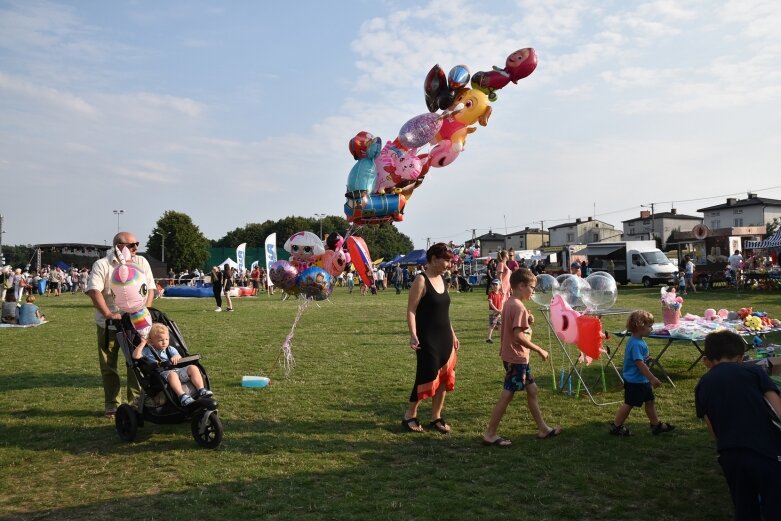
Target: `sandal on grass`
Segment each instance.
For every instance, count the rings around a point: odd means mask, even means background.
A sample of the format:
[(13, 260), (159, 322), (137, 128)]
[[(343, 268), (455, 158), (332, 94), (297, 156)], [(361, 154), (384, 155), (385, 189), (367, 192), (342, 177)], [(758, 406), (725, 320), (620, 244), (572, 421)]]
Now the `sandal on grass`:
[(562, 428), (558, 427), (557, 427), (550, 429), (546, 435), (542, 436), (537, 435), (535, 439), (542, 440), (555, 437), (562, 433)]
[(482, 444), (485, 446), (510, 447), (512, 444), (511, 440), (500, 437), (497, 437), (495, 440), (491, 441), (484, 439), (482, 440)]
[(422, 427), (417, 417), (406, 419), (402, 419), (401, 424), (404, 429), (408, 432), (423, 432)]
[(621, 437), (626, 437), (631, 435), (629, 430), (624, 425), (616, 426), (615, 424), (611, 424), (610, 430), (610, 434)]
[(669, 432), (675, 430), (675, 426), (671, 424), (664, 422), (660, 422), (655, 425), (651, 425), (651, 431), (653, 435), (656, 435)]
[(443, 434), (450, 434), (450, 427), (443, 418), (439, 418), (434, 420), (429, 423), (429, 427), (435, 429), (439, 432)]

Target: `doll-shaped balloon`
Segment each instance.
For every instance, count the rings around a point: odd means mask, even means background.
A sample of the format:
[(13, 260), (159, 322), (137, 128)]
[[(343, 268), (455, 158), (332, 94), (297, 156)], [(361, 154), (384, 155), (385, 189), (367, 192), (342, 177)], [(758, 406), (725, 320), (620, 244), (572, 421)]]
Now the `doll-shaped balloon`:
[(388, 142), (382, 150), (375, 161), (377, 173), (377, 178), (374, 187), (374, 193), (384, 194), (391, 191), (397, 187), (402, 187), (416, 180), (420, 175), (422, 168), (422, 162), (415, 154), (415, 150), (404, 150), (392, 142)]
[(562, 296), (558, 294), (550, 300), (550, 318), (555, 334), (564, 342), (575, 344), (584, 355), (593, 359), (598, 359), (602, 351), (602, 340), (604, 336), (599, 318), (591, 315), (584, 315), (572, 309)]
[(132, 325), (142, 337), (146, 337), (152, 325), (152, 318), (146, 306), (148, 291), (153, 290), (147, 286), (143, 268), (139, 265), (131, 261), (131, 254), (125, 246), (122, 250), (115, 248), (115, 254), (120, 263), (112, 272), (110, 283), (116, 305), (121, 311), (130, 314)]
[(350, 260), (350, 256), (344, 247), (344, 238), (335, 232), (331, 232), (325, 242), (326, 249), (321, 258), (318, 264), (333, 277), (338, 277), (345, 269)]
[(490, 101), (494, 102), (497, 98), (496, 91), (501, 89), (511, 82), (515, 83), (519, 80), (528, 76), (536, 69), (537, 63), (537, 58), (536, 53), (533, 48), (525, 48), (515, 51), (507, 57), (505, 67), (501, 68), (494, 66), (491, 71), (485, 72), (481, 71), (474, 74), (471, 79), (472, 87), (480, 90), (487, 94)]
[(478, 123), (482, 126), (486, 126), (492, 111), (487, 95), (482, 90), (466, 88), (459, 90), (451, 108), (453, 113), (444, 118), (442, 127), (432, 142), (437, 144), (430, 150), (431, 166), (438, 167), (443, 167), (453, 162), (464, 148), (467, 136), (478, 129), (472, 125)]
[(364, 131), (357, 134), (354, 138), (350, 140), (349, 148), (357, 162), (352, 168), (348, 176), (347, 185), (347, 190), (348, 194), (352, 193), (371, 192), (374, 186), (376, 175), (375, 159), (382, 149), (382, 142), (380, 138), (374, 136), (370, 133)]
[(305, 231), (301, 231), (290, 236), (284, 245), (284, 249), (291, 254), (290, 264), (296, 268), (299, 273), (303, 271), (313, 264), (322, 256), (325, 251), (323, 243), (317, 235), (311, 232)]

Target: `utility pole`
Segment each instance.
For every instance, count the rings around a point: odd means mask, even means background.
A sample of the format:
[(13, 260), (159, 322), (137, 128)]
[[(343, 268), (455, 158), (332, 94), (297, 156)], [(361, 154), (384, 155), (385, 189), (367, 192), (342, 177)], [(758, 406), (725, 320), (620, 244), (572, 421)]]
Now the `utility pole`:
[(4, 256), (2, 252), (2, 236), (4, 232), (3, 229), (3, 216), (4, 215), (0, 214), (0, 266), (1, 266), (5, 265), (5, 261)]
[(161, 254), (161, 262), (165, 263), (165, 236), (163, 233), (159, 232), (154, 232), (158, 235), (161, 236), (162, 241)]
[(121, 209), (119, 210), (113, 210), (113, 212), (117, 217), (117, 233), (121, 232), (120, 231), (120, 216), (125, 213), (125, 211)]

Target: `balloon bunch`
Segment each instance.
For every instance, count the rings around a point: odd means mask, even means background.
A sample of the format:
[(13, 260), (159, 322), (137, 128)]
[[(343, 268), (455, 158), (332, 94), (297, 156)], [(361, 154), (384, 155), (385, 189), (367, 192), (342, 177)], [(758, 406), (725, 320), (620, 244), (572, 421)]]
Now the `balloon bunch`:
[[(546, 274), (541, 274), (537, 278), (535, 291), (532, 296), (533, 301), (544, 307), (549, 306), (551, 323), (558, 338), (565, 342), (575, 344), (587, 359), (598, 359), (602, 350), (602, 341), (604, 335), (598, 315), (600, 311), (608, 310), (614, 305), (617, 297), (617, 286), (612, 276), (605, 272), (595, 272), (585, 279), (571, 274), (560, 275), (558, 279)], [(573, 308), (579, 306), (585, 306), (588, 314), (582, 314)]]
[(288, 294), (296, 295), (303, 294), (307, 299), (324, 300), (330, 296), (333, 288), (333, 279), (343, 272), (349, 260), (349, 255), (343, 250), (341, 237), (336, 233), (334, 239), (324, 244), (315, 233), (305, 231), (301, 231), (292, 235), (284, 244), (284, 248), (291, 256), (289, 261), (280, 260), (273, 263), (269, 266), (269, 275), (272, 282)]
[[(469, 69), (464, 65), (456, 65), (447, 76), (439, 64), (431, 68), (424, 81), (425, 100), (429, 113), (413, 117), (401, 127), (398, 137), (383, 146), (381, 139), (366, 131), (359, 132), (349, 143), (349, 149), (356, 162), (348, 176), (345, 209), (347, 221), (356, 224), (377, 224), (403, 220), (403, 212), (407, 200), (422, 182), (431, 167), (441, 168), (452, 163), (464, 149), (467, 136), (477, 130), (475, 123), (485, 127), (492, 112), (490, 103), (497, 100), (496, 91), (531, 74), (537, 66), (537, 58), (534, 49), (524, 48), (509, 54), (504, 68), (493, 67), (491, 71), (477, 73), (470, 78)], [(427, 144), (433, 146), (427, 153), (419, 150)]]
[(145, 338), (152, 326), (152, 317), (146, 306), (148, 290), (142, 267), (131, 261), (131, 253), (125, 245), (121, 250), (116, 246), (114, 250), (115, 255), (120, 264), (113, 270), (110, 281), (111, 289), (114, 295), (114, 302), (120, 310), (130, 315), (132, 325), (141, 336)]
[(453, 254), (463, 258), (464, 262), (470, 262), (474, 259), (480, 257), (479, 241), (477, 241), (477, 244), (469, 247), (462, 246), (455, 246), (452, 248)]

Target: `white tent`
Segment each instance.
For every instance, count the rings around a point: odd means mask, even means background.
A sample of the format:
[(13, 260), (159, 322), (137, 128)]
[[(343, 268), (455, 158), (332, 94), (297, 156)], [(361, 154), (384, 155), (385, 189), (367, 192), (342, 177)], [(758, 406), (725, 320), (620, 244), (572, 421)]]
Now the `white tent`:
[(225, 264), (229, 264), (232, 268), (237, 269), (238, 269), (238, 265), (237, 262), (228, 257), (222, 262), (217, 266), (221, 269), (223, 268)]

